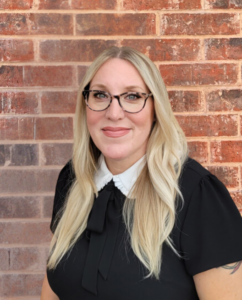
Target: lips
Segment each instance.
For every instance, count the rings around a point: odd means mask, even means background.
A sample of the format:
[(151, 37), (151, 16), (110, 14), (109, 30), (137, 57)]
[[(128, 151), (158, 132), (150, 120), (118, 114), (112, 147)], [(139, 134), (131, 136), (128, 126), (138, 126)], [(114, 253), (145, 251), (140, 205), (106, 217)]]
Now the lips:
[(102, 129), (102, 130), (105, 136), (110, 137), (120, 137), (125, 135), (129, 133), (130, 129), (129, 128), (121, 127), (105, 127), (103, 128)]

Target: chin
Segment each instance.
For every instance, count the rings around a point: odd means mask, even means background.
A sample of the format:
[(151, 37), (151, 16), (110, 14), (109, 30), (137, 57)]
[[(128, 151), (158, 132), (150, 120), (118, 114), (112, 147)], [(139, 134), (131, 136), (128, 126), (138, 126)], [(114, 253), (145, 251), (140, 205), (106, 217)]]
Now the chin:
[(119, 148), (121, 147), (116, 148), (115, 146), (116, 149), (106, 149), (103, 151), (101, 151), (105, 157), (106, 158), (112, 159), (115, 160), (121, 160), (126, 158), (130, 155), (127, 152), (127, 148), (125, 151), (121, 151), (123, 150)]

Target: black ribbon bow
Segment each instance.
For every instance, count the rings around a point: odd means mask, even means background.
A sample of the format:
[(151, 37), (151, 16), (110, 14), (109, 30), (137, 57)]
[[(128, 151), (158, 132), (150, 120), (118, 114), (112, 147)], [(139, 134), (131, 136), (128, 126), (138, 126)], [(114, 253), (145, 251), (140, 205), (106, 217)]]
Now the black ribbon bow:
[(109, 271), (111, 264), (118, 232), (119, 226), (120, 216), (122, 213), (122, 204), (119, 197), (116, 197), (114, 184), (112, 180), (103, 189), (95, 200), (93, 206), (87, 225), (87, 230), (90, 234), (90, 241), (82, 281), (82, 287), (94, 294), (97, 295), (97, 285), (98, 271), (105, 280), (107, 280)]

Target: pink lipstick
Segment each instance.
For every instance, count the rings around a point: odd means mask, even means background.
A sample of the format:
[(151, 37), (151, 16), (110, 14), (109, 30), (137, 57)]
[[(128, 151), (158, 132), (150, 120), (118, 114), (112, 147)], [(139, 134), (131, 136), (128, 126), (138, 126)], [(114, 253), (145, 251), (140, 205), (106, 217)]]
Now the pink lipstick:
[(130, 129), (129, 128), (121, 127), (105, 127), (103, 128), (102, 129), (103, 133), (108, 137), (112, 137), (114, 138), (121, 137), (129, 133)]

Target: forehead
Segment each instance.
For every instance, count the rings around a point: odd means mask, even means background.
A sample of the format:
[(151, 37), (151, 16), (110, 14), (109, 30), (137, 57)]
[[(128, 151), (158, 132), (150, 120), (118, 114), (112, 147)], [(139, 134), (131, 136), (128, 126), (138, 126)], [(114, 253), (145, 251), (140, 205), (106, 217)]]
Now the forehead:
[(98, 85), (103, 85), (108, 87), (111, 86), (121, 87), (128, 86), (139, 86), (144, 89), (146, 89), (146, 85), (143, 79), (137, 69), (133, 65), (133, 64), (128, 61), (122, 59), (116, 58), (112, 58), (105, 62), (99, 69), (93, 78), (91, 82), (91, 86)]

